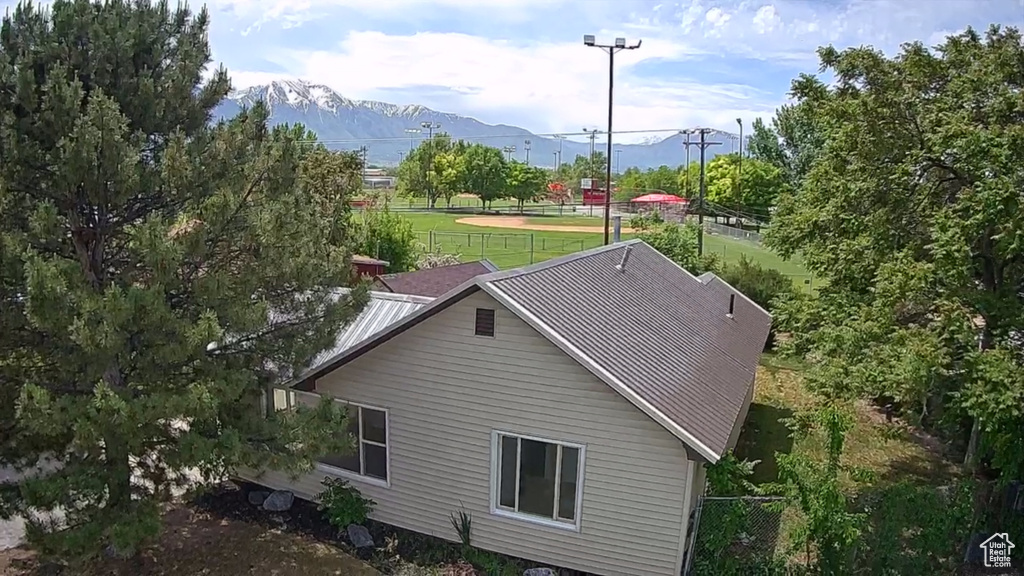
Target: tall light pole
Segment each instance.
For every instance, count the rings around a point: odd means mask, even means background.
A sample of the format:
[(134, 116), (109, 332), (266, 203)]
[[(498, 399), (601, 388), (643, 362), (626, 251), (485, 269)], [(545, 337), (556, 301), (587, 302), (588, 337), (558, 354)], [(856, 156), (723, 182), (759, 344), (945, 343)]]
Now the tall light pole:
[(584, 46), (600, 48), (608, 53), (609, 57), (608, 113), (606, 173), (605, 193), (604, 198), (605, 204), (604, 227), (604, 245), (609, 244), (610, 218), (611, 178), (613, 116), (614, 57), (615, 54), (622, 50), (633, 50), (639, 48), (642, 41), (638, 41), (635, 45), (627, 45), (625, 38), (616, 38), (613, 45), (602, 45), (595, 43), (595, 35), (584, 35)]
[(557, 156), (555, 169), (559, 171), (562, 161), (562, 143), (565, 138), (565, 135), (555, 135), (554, 138), (558, 140), (559, 146), (558, 150), (556, 154)]
[(516, 151), (516, 147), (514, 145), (510, 146), (506, 146), (501, 149), (506, 155), (506, 159), (509, 163), (511, 160), (511, 155)]
[(531, 140), (527, 139), (524, 140), (525, 158), (525, 163), (529, 166), (530, 156), (531, 144)]
[(410, 134), (410, 145), (409, 149), (410, 153), (413, 151), (414, 147), (415, 134), (421, 134), (422, 130), (417, 128), (412, 128), (410, 129), (405, 129), (405, 133)]
[(434, 208), (434, 195), (432, 183), (429, 177), (429, 171), (432, 167), (434, 150), (433, 139), (433, 131), (441, 127), (440, 123), (426, 121), (421, 123), (421, 129), (428, 129), (428, 140), (429, 144), (427, 149), (428, 157), (427, 163), (425, 167), (425, 178), (428, 189), (427, 193), (428, 209)]
[(554, 158), (553, 165), (554, 171), (557, 172), (559, 168), (559, 154), (556, 150), (553, 153)]
[(739, 142), (738, 146), (739, 150), (739, 154), (737, 168), (737, 194), (736, 198), (737, 202), (742, 202), (742, 170), (743, 148), (743, 125), (741, 117), (736, 119), (739, 129)]
[(620, 158), (622, 150), (617, 148), (615, 151), (615, 174), (621, 174), (620, 167)]

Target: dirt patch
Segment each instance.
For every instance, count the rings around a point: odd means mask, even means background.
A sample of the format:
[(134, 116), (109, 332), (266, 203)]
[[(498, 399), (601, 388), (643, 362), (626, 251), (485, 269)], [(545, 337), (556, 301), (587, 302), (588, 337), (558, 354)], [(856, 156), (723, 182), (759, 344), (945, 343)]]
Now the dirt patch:
[[(275, 528), (224, 518), (185, 507), (173, 509), (166, 514), (164, 532), (159, 542), (134, 559), (127, 561), (102, 560), (73, 573), (83, 576), (228, 576), (252, 574), (283, 576), (325, 575), (379, 576), (379, 572), (365, 563), (342, 552), (335, 547)], [(0, 576), (41, 576), (45, 574), (72, 574), (70, 568), (56, 572), (51, 567), (39, 566), (30, 551), (19, 548), (0, 552)]]
[[(550, 225), (529, 223), (526, 218), (520, 217), (488, 216), (477, 216), (457, 219), (455, 223), (482, 227), (501, 228), (508, 228), (526, 230), (558, 232), (601, 233), (605, 229), (601, 226)], [(621, 233), (631, 233), (635, 231), (630, 228), (622, 228)]]

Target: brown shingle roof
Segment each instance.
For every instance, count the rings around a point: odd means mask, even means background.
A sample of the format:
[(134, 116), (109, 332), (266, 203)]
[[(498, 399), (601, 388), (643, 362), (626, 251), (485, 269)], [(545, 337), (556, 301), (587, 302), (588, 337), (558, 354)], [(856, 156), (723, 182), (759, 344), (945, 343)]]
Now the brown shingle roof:
[[(485, 291), (708, 461), (715, 462), (724, 454), (753, 384), (759, 359), (772, 319), (763, 309), (711, 273), (695, 277), (640, 240), (631, 240), (566, 256), (521, 269), (496, 272), (475, 277), (407, 317), (301, 377), (308, 382), (332, 370), (478, 290)], [(628, 249), (629, 255), (623, 270), (617, 269)]]
[(497, 271), (496, 267), (487, 260), (483, 260), (454, 265), (379, 276), (375, 278), (380, 288), (395, 293), (431, 297), (439, 297), (452, 289), (477, 276)]

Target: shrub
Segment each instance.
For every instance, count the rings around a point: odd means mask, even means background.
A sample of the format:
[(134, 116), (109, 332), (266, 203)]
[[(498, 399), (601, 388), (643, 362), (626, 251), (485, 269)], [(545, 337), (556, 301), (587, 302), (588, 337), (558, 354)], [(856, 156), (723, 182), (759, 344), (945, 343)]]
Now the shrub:
[(376, 504), (373, 500), (365, 497), (345, 480), (338, 478), (326, 477), (321, 483), (326, 487), (318, 496), (319, 503), (318, 510), (325, 513), (329, 522), (337, 528), (342, 529), (351, 524), (363, 524)]
[(636, 236), (688, 271), (692, 274), (697, 275), (716, 270), (718, 266), (716, 256), (712, 254), (698, 255), (698, 238), (699, 230), (696, 225), (687, 224), (683, 225), (672, 223), (656, 223), (643, 225)]
[[(747, 259), (746, 256), (742, 256), (738, 263), (724, 266), (721, 272), (720, 277), (756, 303), (770, 312), (774, 313), (774, 309), (781, 298), (788, 298), (796, 293), (792, 280), (778, 270), (764, 267)], [(776, 328), (774, 324), (765, 344), (765, 349), (771, 349), (774, 345)]]
[(386, 270), (389, 273), (405, 272), (414, 269), (418, 255), (417, 240), (410, 221), (385, 208), (379, 209), (367, 209), (361, 212), (357, 240), (354, 244), (354, 249), (364, 255), (384, 260), (389, 263)]

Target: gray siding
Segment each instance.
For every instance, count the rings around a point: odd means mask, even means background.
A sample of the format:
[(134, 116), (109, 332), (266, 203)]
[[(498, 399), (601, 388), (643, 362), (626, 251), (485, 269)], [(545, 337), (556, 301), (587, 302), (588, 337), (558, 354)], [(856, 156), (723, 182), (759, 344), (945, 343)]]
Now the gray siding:
[[(352, 484), (379, 503), (372, 517), (386, 523), (456, 541), (448, 516), (462, 505), (473, 515), (473, 544), (478, 547), (546, 563), (602, 574), (675, 575), (686, 512), (687, 453), (680, 441), (483, 292), (477, 293), (316, 381), (316, 392), (389, 410), (391, 487), (387, 488), (354, 480)], [(586, 445), (580, 532), (492, 515), (490, 508), (493, 429)], [(322, 471), (291, 482), (284, 474), (268, 472), (258, 481), (274, 487), (288, 487), (307, 499), (319, 492)], [(476, 307), (496, 308), (496, 337), (487, 339), (473, 334)], [(690, 497), (703, 491), (698, 484)]]

